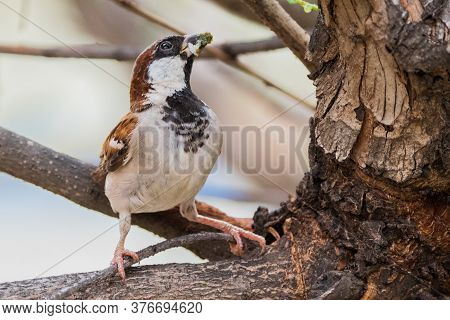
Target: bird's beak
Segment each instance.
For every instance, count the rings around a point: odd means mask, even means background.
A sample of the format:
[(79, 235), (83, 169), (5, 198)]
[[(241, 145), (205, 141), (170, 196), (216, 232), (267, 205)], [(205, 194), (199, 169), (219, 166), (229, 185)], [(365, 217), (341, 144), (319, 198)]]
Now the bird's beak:
[(205, 33), (198, 34), (192, 35), (187, 35), (184, 40), (181, 48), (180, 55), (181, 55), (185, 54), (187, 58), (188, 57), (193, 56), (191, 55), (198, 56), (199, 55), (203, 48), (207, 45), (212, 42), (213, 36), (208, 32)]

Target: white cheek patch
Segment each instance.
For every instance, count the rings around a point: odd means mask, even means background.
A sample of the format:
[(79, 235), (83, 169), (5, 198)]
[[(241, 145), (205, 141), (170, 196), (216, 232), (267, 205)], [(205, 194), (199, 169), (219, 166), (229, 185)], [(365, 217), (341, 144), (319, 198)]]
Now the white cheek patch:
[(181, 88), (185, 86), (185, 77), (184, 68), (186, 64), (186, 60), (182, 60), (180, 56), (171, 57), (163, 58), (157, 60), (151, 63), (148, 69), (148, 81), (153, 85), (162, 85), (169, 86), (175, 88)]
[(149, 102), (154, 105), (160, 105), (166, 102), (167, 97), (172, 96), (176, 91), (180, 91), (186, 88), (184, 67), (185, 67), (187, 61), (182, 59), (179, 55), (174, 57), (168, 57), (159, 59), (151, 63), (148, 68), (148, 82), (152, 85), (153, 90), (146, 94)]

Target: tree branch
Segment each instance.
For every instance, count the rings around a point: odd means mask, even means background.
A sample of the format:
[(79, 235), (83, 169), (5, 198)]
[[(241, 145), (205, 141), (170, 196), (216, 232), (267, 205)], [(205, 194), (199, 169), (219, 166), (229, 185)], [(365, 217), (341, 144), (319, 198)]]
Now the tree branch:
[(142, 50), (142, 48), (121, 46), (103, 45), (91, 44), (93, 45), (85, 45), (73, 46), (70, 48), (63, 46), (47, 48), (41, 48), (26, 46), (0, 45), (0, 53), (38, 56), (64, 58), (78, 58), (101, 59), (112, 59), (120, 61), (125, 61), (134, 60)]
[[(312, 111), (316, 110), (314, 106), (305, 100), (300, 98), (258, 74), (236, 59), (238, 55), (278, 49), (283, 48), (284, 44), (276, 37), (263, 40), (245, 42), (227, 43), (219, 45), (206, 47), (200, 58), (215, 58), (261, 81), (266, 85), (274, 88), (295, 100), (301, 102), (303, 106)], [(84, 45), (71, 47), (39, 48), (24, 46), (20, 46), (0, 45), (0, 53), (16, 54), (40, 56), (53, 57), (76, 58), (113, 59), (121, 61), (126, 60), (134, 60), (142, 50), (141, 48), (100, 45)], [(184, 34), (181, 30), (169, 24), (162, 19), (146, 11), (134, 2), (127, 0), (113, 0), (124, 7), (154, 23), (156, 23), (178, 34)]]
[[(265, 255), (260, 255), (255, 251), (245, 259), (232, 259), (200, 264), (173, 264), (146, 266), (128, 269), (126, 283), (121, 282), (117, 277), (102, 278), (101, 272), (84, 273), (6, 283), (0, 284), (0, 299), (40, 299), (60, 296), (69, 299), (245, 299), (356, 299), (362, 296), (364, 289), (364, 283), (346, 270), (336, 271), (335, 269), (341, 259), (340, 252), (328, 236), (323, 232), (312, 211), (302, 211), (298, 219), (290, 217), (283, 225), (284, 235), (280, 240), (268, 247)], [(93, 286), (91, 279), (100, 277), (103, 281), (97, 281)], [(168, 246), (168, 242), (159, 246)], [(70, 291), (66, 296), (64, 291)], [(82, 283), (88, 283), (87, 287)]]
[[(127, 256), (124, 262), (124, 266), (126, 269), (146, 258), (156, 255), (157, 253), (165, 251), (172, 248), (190, 245), (198, 242), (215, 240), (216, 241), (233, 241), (233, 237), (227, 234), (215, 233), (202, 233), (187, 235), (167, 240), (154, 245), (148, 246), (148, 247), (137, 252), (139, 259), (138, 261), (134, 262), (129, 258)], [(77, 292), (85, 289), (100, 281), (104, 281), (117, 274), (117, 266), (111, 266), (103, 270), (93, 273), (91, 277), (87, 277), (81, 280), (48, 295), (46, 299), (57, 300), (62, 300), (76, 293)]]
[[(286, 0), (278, 0), (281, 5), (296, 22), (303, 28), (308, 31), (311, 30), (315, 23), (318, 15), (316, 11), (306, 13), (304, 10), (299, 10), (299, 7), (291, 4)], [(227, 11), (242, 18), (250, 20), (254, 22), (262, 24), (261, 20), (255, 14), (244, 2), (233, 0), (208, 0), (214, 3), (221, 7)]]
[[(18, 178), (41, 187), (89, 209), (100, 212), (112, 217), (117, 217), (110, 207), (109, 201), (104, 194), (103, 187), (92, 180), (91, 173), (96, 167), (71, 157), (54, 151), (26, 138), (0, 127), (0, 170)], [(178, 208), (167, 211), (147, 214), (145, 213), (133, 215), (133, 223), (164, 238), (172, 238), (186, 234), (204, 231), (214, 231), (216, 230), (194, 223), (190, 222), (179, 215)], [(197, 243), (185, 247), (201, 257), (211, 260), (218, 260), (231, 257), (228, 246), (220, 241), (212, 241), (206, 246)], [(210, 216), (243, 226), (245, 226), (245, 219), (238, 219), (230, 217), (212, 206), (199, 202), (199, 212), (204, 215)]]
[[(293, 94), (281, 88), (271, 81), (258, 74), (237, 60), (230, 59), (230, 56), (225, 51), (218, 47), (211, 46), (207, 46), (204, 50), (206, 53), (219, 60), (261, 81), (266, 85), (274, 88), (288, 96), (302, 103), (301, 104), (313, 112), (315, 108), (312, 105)], [(134, 13), (153, 23), (155, 23), (178, 34), (186, 34), (182, 30), (170, 24), (161, 18), (149, 12), (132, 0), (110, 0), (115, 2)], [(303, 29), (299, 26), (288, 16), (302, 31)], [(305, 66), (309, 69), (308, 65), (305, 64)], [(305, 46), (306, 49), (307, 44)]]
[(226, 52), (230, 57), (235, 58), (239, 55), (259, 52), (280, 49), (285, 47), (284, 43), (276, 36), (274, 36), (267, 39), (259, 40), (255, 41), (241, 42), (237, 42), (225, 43), (219, 46), (222, 50)]
[(309, 34), (294, 20), (291, 17), (276, 0), (240, 0), (248, 5), (251, 10), (259, 17), (262, 22), (270, 28), (303, 63), (312, 74), (316, 69), (316, 65), (305, 58), (310, 38)]
[[(65, 58), (79, 58), (102, 59), (112, 59), (120, 61), (128, 61), (133, 60), (142, 52), (143, 48), (137, 47), (107, 45), (90, 44), (74, 46), (71, 48), (61, 46), (49, 48), (41, 48), (26, 46), (0, 45), (0, 53), (39, 56)], [(213, 46), (223, 51), (228, 55), (229, 59), (235, 59), (238, 55), (279, 49), (285, 47), (283, 43), (276, 36), (261, 40), (244, 42), (234, 42)], [(198, 58), (215, 58), (208, 52), (206, 52)]]
[[(110, 277), (97, 282), (85, 289), (66, 296), (67, 299), (211, 299), (293, 299), (297, 298), (295, 275), (292, 271), (293, 267), (287, 250), (280, 251), (276, 250), (263, 256), (254, 257), (250, 260), (236, 259), (198, 264), (171, 264), (134, 267), (129, 269), (125, 284), (117, 277)], [(62, 289), (98, 276), (99, 272), (91, 272), (5, 283), (0, 283), (0, 299), (44, 299), (57, 293)]]

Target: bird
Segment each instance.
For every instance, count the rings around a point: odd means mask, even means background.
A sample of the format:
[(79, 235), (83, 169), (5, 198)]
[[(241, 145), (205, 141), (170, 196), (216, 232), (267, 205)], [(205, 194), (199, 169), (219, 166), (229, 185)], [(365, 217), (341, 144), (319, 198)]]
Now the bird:
[(112, 130), (103, 143), (100, 155), (100, 163), (94, 173), (94, 178), (98, 181), (104, 181), (104, 190), (113, 210), (119, 217), (120, 236), (111, 263), (116, 266), (119, 276), (125, 281), (124, 257), (128, 256), (137, 262), (139, 258), (135, 252), (125, 249), (125, 241), (130, 229), (133, 214), (165, 211), (178, 206), (180, 214), (188, 220), (212, 227), (233, 236), (235, 243), (230, 244), (231, 252), (240, 256), (243, 251), (242, 237), (255, 241), (264, 249), (265, 238), (224, 221), (201, 215), (197, 211), (195, 198), (205, 182), (221, 152), (222, 144), (222, 135), (218, 118), (212, 109), (193, 93), (190, 83), (190, 78), (194, 60), (212, 40), (212, 35), (207, 32), (193, 35), (171, 35), (155, 42), (145, 49), (137, 58), (134, 64), (130, 88), (130, 110)]

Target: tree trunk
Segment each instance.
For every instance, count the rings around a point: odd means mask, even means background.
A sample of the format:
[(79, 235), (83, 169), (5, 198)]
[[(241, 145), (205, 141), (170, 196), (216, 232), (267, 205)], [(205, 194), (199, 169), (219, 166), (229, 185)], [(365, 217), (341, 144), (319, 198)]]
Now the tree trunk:
[(317, 87), (318, 106), (314, 117), (311, 121), (311, 143), (309, 151), (311, 172), (299, 187), (297, 207), (308, 206), (315, 208), (317, 221), (336, 246), (337, 269), (344, 269), (366, 283), (364, 298), (388, 299), (441, 297), (449, 294), (449, 252), (450, 248), (448, 199), (450, 182), (449, 171), (449, 77), (450, 55), (447, 51), (450, 9), (448, 1), (402, 1), (398, 3), (388, 0), (321, 1), (322, 12), (310, 43), (310, 58), (323, 65), (312, 77)]
[[(321, 13), (310, 41), (308, 56), (319, 68), (311, 77), (316, 82), (318, 102), (317, 110), (311, 121), (311, 140), (309, 152), (311, 170), (299, 184), (296, 198), (284, 203), (279, 210), (270, 213), (261, 207), (254, 216), (256, 231), (266, 236), (270, 251), (261, 257), (251, 255), (242, 260), (224, 260), (201, 265), (162, 266), (134, 268), (129, 277), (130, 282), (124, 286), (115, 281), (104, 283), (72, 296), (78, 298), (191, 298), (193, 289), (199, 291), (198, 297), (207, 298), (390, 299), (447, 298), (450, 292), (449, 269), (450, 264), (449, 209), (449, 110), (450, 92), (449, 77), (450, 55), (447, 51), (450, 12), (448, 0), (399, 0), (322, 0)], [(67, 275), (56, 278), (42, 279), (0, 285), (0, 298), (40, 298), (49, 287), (54, 291), (76, 280), (83, 275)], [(272, 1), (244, 0), (259, 16)], [(274, 228), (283, 238), (274, 243), (273, 233), (267, 233), (268, 227)], [(141, 279), (148, 279), (149, 289), (142, 291)]]
[[(447, 48), (450, 20), (450, 8), (447, 0), (424, 1), (360, 0), (322, 0), (320, 16), (310, 40), (308, 57), (321, 67), (310, 77), (316, 82), (318, 103), (316, 113), (310, 122), (311, 138), (309, 153), (311, 170), (299, 185), (296, 200), (285, 204), (279, 211), (270, 215), (261, 213), (256, 216), (260, 232), (270, 224), (281, 232), (284, 225), (275, 222), (282, 217), (289, 217), (293, 246), (298, 242), (299, 260), (303, 269), (305, 289), (309, 297), (329, 298), (328, 291), (338, 285), (346, 289), (331, 297), (352, 298), (349, 288), (360, 288), (360, 299), (442, 298), (448, 296), (450, 289), (449, 273), (450, 249), (448, 200), (450, 183), (449, 168), (449, 106), (450, 92), (449, 77), (450, 55)], [(320, 252), (313, 251), (311, 243), (303, 242), (305, 232), (317, 232), (318, 228), (325, 235), (321, 240), (328, 250)], [(253, 9), (274, 3), (245, 0)], [(314, 223), (306, 227), (302, 217), (312, 214)]]

